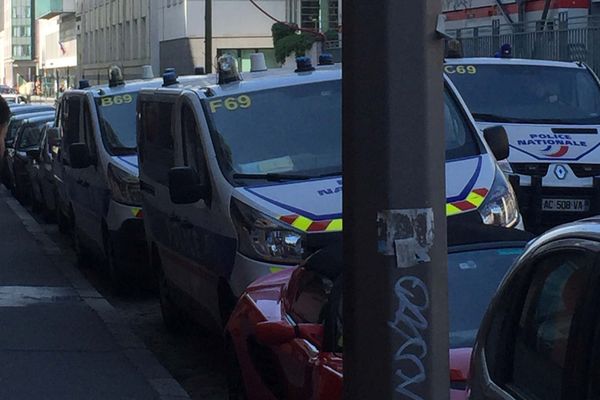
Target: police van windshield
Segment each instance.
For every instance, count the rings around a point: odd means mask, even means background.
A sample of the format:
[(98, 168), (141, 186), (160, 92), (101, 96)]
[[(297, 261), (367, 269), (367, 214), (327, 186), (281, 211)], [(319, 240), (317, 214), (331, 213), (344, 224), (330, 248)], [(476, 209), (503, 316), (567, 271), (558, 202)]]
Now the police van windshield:
[(339, 174), (341, 170), (341, 80), (297, 85), (220, 97), (215, 97), (203, 100), (204, 111), (211, 121), (213, 137), (219, 156), (221, 165), (234, 174), (275, 174), (284, 173), (302, 176), (318, 176), (326, 174)]
[[(219, 161), (226, 174), (243, 177), (260, 177), (269, 174), (290, 179), (297, 177), (312, 177), (341, 174), (341, 132), (341, 81), (337, 80), (265, 90), (220, 97), (213, 97), (203, 100), (203, 106), (209, 121)], [(446, 89), (444, 110), (446, 155), (448, 160), (480, 154), (481, 148), (475, 134), (457, 103)]]
[(121, 93), (117, 95), (110, 95), (96, 98), (98, 114), (103, 141), (110, 152), (117, 155), (132, 154), (136, 154), (136, 108), (137, 92)]
[(590, 72), (583, 68), (544, 66), (512, 65), (445, 65), (445, 71), (457, 87), (476, 120), (490, 122), (578, 124), (600, 124), (600, 87)]

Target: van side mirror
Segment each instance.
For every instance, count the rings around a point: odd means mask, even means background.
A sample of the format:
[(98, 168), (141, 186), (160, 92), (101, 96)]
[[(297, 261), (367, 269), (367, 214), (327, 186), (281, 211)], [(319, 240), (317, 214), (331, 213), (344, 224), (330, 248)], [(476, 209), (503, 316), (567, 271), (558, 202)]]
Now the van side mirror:
[(200, 174), (190, 167), (175, 167), (170, 170), (168, 175), (169, 183), (169, 189), (171, 201), (176, 204), (189, 204), (194, 203), (202, 199), (207, 199), (208, 195), (208, 187), (201, 182)]
[(508, 137), (506, 131), (503, 126), (493, 126), (495, 127), (490, 127), (483, 130), (484, 137), (492, 152), (497, 160), (499, 161), (507, 159), (509, 155), (509, 144)]
[(81, 169), (89, 167), (92, 163), (88, 147), (85, 143), (74, 143), (69, 146), (70, 164), (72, 168), (77, 169)]

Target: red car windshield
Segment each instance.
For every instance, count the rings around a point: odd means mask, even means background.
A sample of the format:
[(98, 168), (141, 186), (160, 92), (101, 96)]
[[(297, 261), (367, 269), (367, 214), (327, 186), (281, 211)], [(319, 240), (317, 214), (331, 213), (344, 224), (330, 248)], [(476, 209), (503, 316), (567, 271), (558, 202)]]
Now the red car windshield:
[(448, 260), (449, 300), (450, 326), (450, 348), (472, 347), (474, 343), (481, 320), (500, 282), (516, 259), (523, 251), (523, 247), (509, 247), (457, 252), (449, 253)]

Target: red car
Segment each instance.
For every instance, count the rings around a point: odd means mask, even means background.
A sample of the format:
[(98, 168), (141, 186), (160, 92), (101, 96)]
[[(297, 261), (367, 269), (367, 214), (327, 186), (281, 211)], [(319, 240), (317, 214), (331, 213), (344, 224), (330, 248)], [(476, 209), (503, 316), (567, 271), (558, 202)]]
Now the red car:
[[(240, 299), (226, 327), (226, 337), (232, 368), (228, 375), (229, 379), (230, 398), (265, 400), (270, 399), (312, 399), (333, 400), (342, 398), (343, 370), (342, 295), (342, 250), (339, 244), (319, 251), (298, 268), (283, 271), (261, 278), (250, 285)], [(457, 400), (466, 398), (466, 382), (471, 351), (479, 325), (488, 304), (501, 280), (513, 262), (522, 252), (531, 235), (521, 231), (485, 226), (469, 228), (459, 228), (448, 235), (449, 251), (448, 262), (449, 274), (451, 398)]]

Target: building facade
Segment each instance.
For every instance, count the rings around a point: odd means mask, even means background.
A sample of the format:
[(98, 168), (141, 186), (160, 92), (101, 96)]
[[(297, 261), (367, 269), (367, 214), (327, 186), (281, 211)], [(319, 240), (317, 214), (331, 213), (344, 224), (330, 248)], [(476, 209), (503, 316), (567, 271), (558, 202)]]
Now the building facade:
[(75, 0), (35, 0), (35, 15), (37, 23), (36, 51), (37, 57), (37, 75), (36, 84), (38, 93), (45, 96), (52, 97), (60, 90), (75, 86), (77, 71), (77, 48), (76, 31)]
[[(151, 21), (150, 8), (162, 0), (77, 0), (76, 11), (76, 19), (78, 77), (87, 79), (92, 83), (105, 83), (108, 78), (108, 66), (115, 64), (121, 67), (126, 79), (132, 79), (140, 77), (142, 73), (142, 65), (152, 65), (157, 73), (158, 65), (158, 42), (151, 42), (151, 31), (157, 28), (157, 21)], [(156, 43), (153, 49), (150, 43)]]
[(2, 12), (1, 20), (3, 25), (0, 40), (2, 42), (3, 54), (3, 62), (2, 79), (3, 83), (15, 87), (19, 87), (34, 80), (36, 75), (35, 32), (34, 4), (33, 0), (4, 0), (1, 8)]

